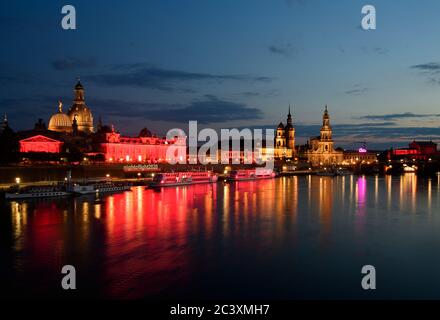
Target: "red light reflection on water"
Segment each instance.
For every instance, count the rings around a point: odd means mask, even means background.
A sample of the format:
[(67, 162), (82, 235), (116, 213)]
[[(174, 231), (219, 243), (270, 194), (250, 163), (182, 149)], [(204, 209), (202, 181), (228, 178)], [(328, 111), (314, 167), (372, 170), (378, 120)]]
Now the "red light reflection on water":
[[(207, 270), (218, 270), (213, 261), (219, 261), (218, 255), (222, 256), (221, 261), (241, 261), (243, 252), (250, 252), (265, 262), (277, 249), (286, 245), (286, 236), (293, 237), (286, 232), (296, 221), (302, 198), (298, 197), (299, 181), (297, 177), (224, 184), (202, 184), (185, 187), (165, 188), (155, 191), (137, 187), (128, 192), (106, 196), (98, 200), (93, 196), (62, 200), (29, 203), (33, 212), (28, 218), (27, 224), (22, 221), (27, 216), (25, 210), (18, 215), (12, 211), (17, 220), (16, 224), (23, 241), (20, 245), (27, 254), (27, 260), (33, 262), (21, 271), (25, 273), (33, 269), (44, 269), (58, 278), (61, 265), (72, 264), (85, 274), (87, 280), (93, 281), (97, 295), (119, 298), (162, 296), (168, 292), (182, 292)], [(304, 196), (310, 195), (312, 207), (302, 213), (317, 218), (321, 225), (320, 244), (326, 244), (331, 233), (335, 180), (323, 178), (313, 178), (304, 190)], [(359, 185), (358, 192), (362, 193), (365, 186)]]
[[(200, 184), (188, 187), (164, 188), (156, 191), (139, 188), (134, 188), (132, 193), (117, 194), (106, 198), (105, 207), (107, 244), (105, 256), (107, 262), (105, 268), (108, 288), (110, 296), (119, 296), (130, 297), (130, 289), (134, 286), (144, 285), (145, 294), (158, 294), (162, 288), (169, 286), (185, 286), (190, 281), (188, 273), (192, 258), (201, 243), (208, 240), (211, 235), (213, 224), (213, 215), (216, 211), (216, 203), (217, 185)], [(190, 235), (199, 234), (202, 227), (204, 238), (196, 239)]]

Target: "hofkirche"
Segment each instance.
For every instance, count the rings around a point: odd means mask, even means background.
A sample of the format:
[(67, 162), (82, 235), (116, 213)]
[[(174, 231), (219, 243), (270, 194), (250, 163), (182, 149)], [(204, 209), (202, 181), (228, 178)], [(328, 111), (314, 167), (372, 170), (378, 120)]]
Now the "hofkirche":
[(301, 155), (305, 159), (313, 166), (318, 166), (336, 164), (341, 164), (343, 161), (343, 150), (334, 148), (334, 142), (332, 138), (332, 129), (330, 125), (330, 118), (327, 106), (325, 106), (322, 125), (320, 132), (320, 136), (315, 137), (311, 137), (309, 142), (301, 149), (295, 145), (295, 130), (293, 125), (293, 121), (289, 105), (289, 111), (287, 117), (286, 126), (281, 121), (276, 130), (275, 145), (275, 150), (274, 154), (276, 159), (294, 159)]

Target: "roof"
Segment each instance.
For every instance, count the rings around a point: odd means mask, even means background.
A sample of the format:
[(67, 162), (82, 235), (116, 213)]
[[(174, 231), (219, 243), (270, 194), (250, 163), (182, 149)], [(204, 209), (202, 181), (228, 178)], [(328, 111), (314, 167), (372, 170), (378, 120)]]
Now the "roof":
[(49, 139), (51, 139), (59, 141), (63, 141), (63, 133), (54, 131), (44, 130), (45, 131), (37, 130), (29, 130), (25, 131), (22, 131), (18, 132), (18, 138), (21, 140), (25, 140), (32, 137), (39, 136), (43, 136)]
[(77, 89), (83, 89), (83, 87), (79, 79), (76, 85), (75, 84), (75, 89), (79, 90)]
[(412, 144), (416, 144), (420, 146), (436, 146), (437, 144), (432, 141), (418, 141), (414, 140), (412, 143)]
[(58, 143), (62, 143), (62, 141), (57, 140), (47, 137), (43, 135), (36, 135), (31, 137), (30, 137), (20, 140), (20, 142), (47, 142)]

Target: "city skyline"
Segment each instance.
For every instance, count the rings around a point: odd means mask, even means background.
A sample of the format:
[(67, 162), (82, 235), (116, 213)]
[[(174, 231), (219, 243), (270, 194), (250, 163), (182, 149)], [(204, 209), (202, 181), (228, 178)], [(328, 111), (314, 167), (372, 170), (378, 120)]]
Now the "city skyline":
[(212, 128), (247, 127), (275, 128), (287, 113), (288, 104), (292, 105), (293, 120), (299, 144), (319, 132), (320, 118), (324, 105), (329, 104), (336, 145), (350, 146), (350, 141), (366, 140), (370, 146), (382, 148), (405, 145), (412, 139), (437, 139), (440, 135), (438, 105), (440, 94), (438, 89), (439, 45), (432, 41), (440, 25), (434, 15), (439, 4), (431, 0), (429, 6), (418, 6), (416, 1), (406, 1), (404, 6), (374, 0), (378, 16), (377, 31), (365, 31), (360, 28), (362, 1), (342, 1), (335, 4), (317, 1), (312, 5), (304, 1), (282, 1), (267, 3), (260, 1), (234, 3), (226, 1), (219, 5), (214, 2), (139, 2), (130, 7), (114, 5), (110, 8), (80, 1), (74, 3), (78, 12), (78, 30), (66, 31), (59, 27), (62, 3), (43, 1), (36, 4), (13, 3), (3, 10), (0, 18), (2, 38), (9, 44), (2, 53), (0, 78), (1, 86), (0, 112), (7, 112), (13, 128), (19, 130), (29, 129), (39, 117), (48, 118), (56, 109), (60, 98), (66, 106), (71, 104), (72, 84), (78, 76), (85, 85), (88, 104), (105, 123), (113, 123), (125, 134), (135, 134), (144, 126), (163, 135), (168, 128), (183, 127), (190, 119)]
[[(135, 0), (129, 1), (41, 0), (0, 2), (0, 151), (0, 276), (5, 301), (53, 301), (78, 306), (80, 301), (112, 301), (137, 300), (147, 318), (254, 318), (283, 319), (304, 302), (308, 313), (322, 299), (327, 315), (332, 301), (440, 300), (438, 272), (440, 243), (440, 85), (439, 0), (238, 0)], [(334, 310), (342, 311), (339, 301)]]

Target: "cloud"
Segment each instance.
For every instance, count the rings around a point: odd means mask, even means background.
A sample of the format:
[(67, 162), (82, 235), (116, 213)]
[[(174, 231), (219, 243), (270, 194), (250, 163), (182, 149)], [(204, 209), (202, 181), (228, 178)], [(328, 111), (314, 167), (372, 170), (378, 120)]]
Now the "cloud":
[[(263, 118), (263, 113), (260, 109), (248, 106), (244, 104), (224, 100), (212, 95), (206, 95), (197, 100), (184, 104), (152, 103), (148, 103), (109, 99), (91, 98), (86, 100), (93, 113), (96, 121), (102, 116), (104, 123), (114, 123), (116, 127), (127, 132), (133, 132), (133, 128), (141, 128), (145, 122), (169, 122), (186, 124), (191, 120), (195, 120), (202, 124), (213, 124), (234, 121), (258, 120)], [(0, 98), (0, 115), (6, 112), (10, 119), (10, 125), (15, 130), (28, 130), (33, 128), (36, 121), (40, 118), (47, 124), (49, 117), (57, 111), (58, 97), (44, 96), (35, 96), (19, 98)], [(70, 105), (70, 101), (66, 100), (63, 108), (66, 113)], [(124, 123), (130, 123), (129, 127), (124, 127)]]
[(174, 85), (188, 82), (201, 81), (211, 83), (221, 83), (225, 81), (263, 82), (268, 82), (272, 80), (270, 77), (242, 75), (224, 74), (225, 75), (205, 73), (189, 72), (179, 70), (165, 69), (143, 64), (133, 64), (129, 65), (123, 65), (115, 66), (111, 72), (87, 76), (86, 78), (90, 81), (100, 85), (111, 86), (120, 86), (146, 88), (164, 91), (173, 91), (177, 89)]
[(280, 93), (276, 90), (260, 90), (258, 91), (245, 91), (240, 93), (241, 96), (250, 97), (262, 97), (262, 98), (278, 96), (277, 95)]
[(200, 100), (184, 105), (175, 104), (126, 102), (117, 100), (90, 100), (90, 106), (96, 114), (102, 114), (112, 117), (126, 117), (143, 119), (155, 121), (160, 121), (184, 123), (192, 120), (196, 120), (202, 124), (242, 120), (252, 120), (261, 119), (263, 114), (260, 109), (249, 107), (241, 103), (232, 102), (220, 99), (212, 95), (206, 95)]
[(256, 97), (261, 95), (260, 92), (252, 91), (248, 91), (240, 93), (244, 96), (249, 97)]
[(365, 54), (374, 54), (383, 55), (388, 54), (389, 50), (385, 48), (381, 47), (371, 47), (361, 46), (361, 51)]
[(437, 73), (440, 72), (440, 64), (435, 62), (430, 62), (428, 63), (420, 64), (411, 66), (410, 68), (419, 70), (425, 72), (433, 73)]
[(388, 49), (380, 47), (374, 47), (373, 50), (373, 52), (381, 55), (386, 54), (388, 53)]
[(427, 82), (431, 84), (440, 84), (440, 63), (434, 62), (429, 62), (427, 63), (419, 64), (411, 66), (409, 67), (412, 69), (419, 71), (419, 73), (425, 76), (427, 76)]
[(268, 46), (268, 50), (273, 54), (279, 55), (283, 56), (288, 57), (292, 56), (295, 52), (293, 46), (289, 43), (285, 44), (279, 45), (272, 45)]
[[(374, 135), (378, 132), (383, 130), (394, 129), (395, 122), (388, 121), (388, 122), (375, 123), (371, 123), (343, 124), (332, 124), (334, 138), (335, 137), (356, 136), (356, 139), (360, 139), (364, 136), (369, 136)], [(295, 127), (298, 136), (305, 137), (317, 136), (320, 133), (321, 125), (305, 124), (296, 124)]]
[(440, 117), (440, 114), (415, 114), (411, 112), (407, 112), (405, 113), (386, 114), (380, 115), (367, 115), (359, 117), (358, 119), (381, 120), (395, 120), (399, 119), (418, 118), (419, 118)]
[(361, 87), (363, 88), (356, 88), (345, 91), (344, 93), (348, 95), (360, 95), (369, 91), (370, 89), (366, 87)]
[[(392, 147), (403, 146), (407, 146), (409, 142), (415, 139), (420, 140), (440, 140), (440, 127), (396, 127), (394, 122), (371, 123), (367, 122), (366, 123), (350, 124), (333, 124), (332, 127), (336, 147), (343, 147), (349, 149), (356, 149), (359, 145), (359, 141), (366, 141), (369, 148), (372, 149), (384, 150)], [(309, 137), (319, 136), (321, 125), (317, 124), (294, 123), (296, 135), (297, 143), (302, 144), (311, 138)], [(276, 124), (270, 125), (254, 126), (250, 129), (262, 128), (263, 129), (275, 129)]]
[(89, 68), (92, 68), (97, 66), (97, 62), (95, 58), (81, 58), (67, 57), (65, 58), (64, 58), (52, 61), (52, 66), (54, 69), (59, 71), (70, 70)]

